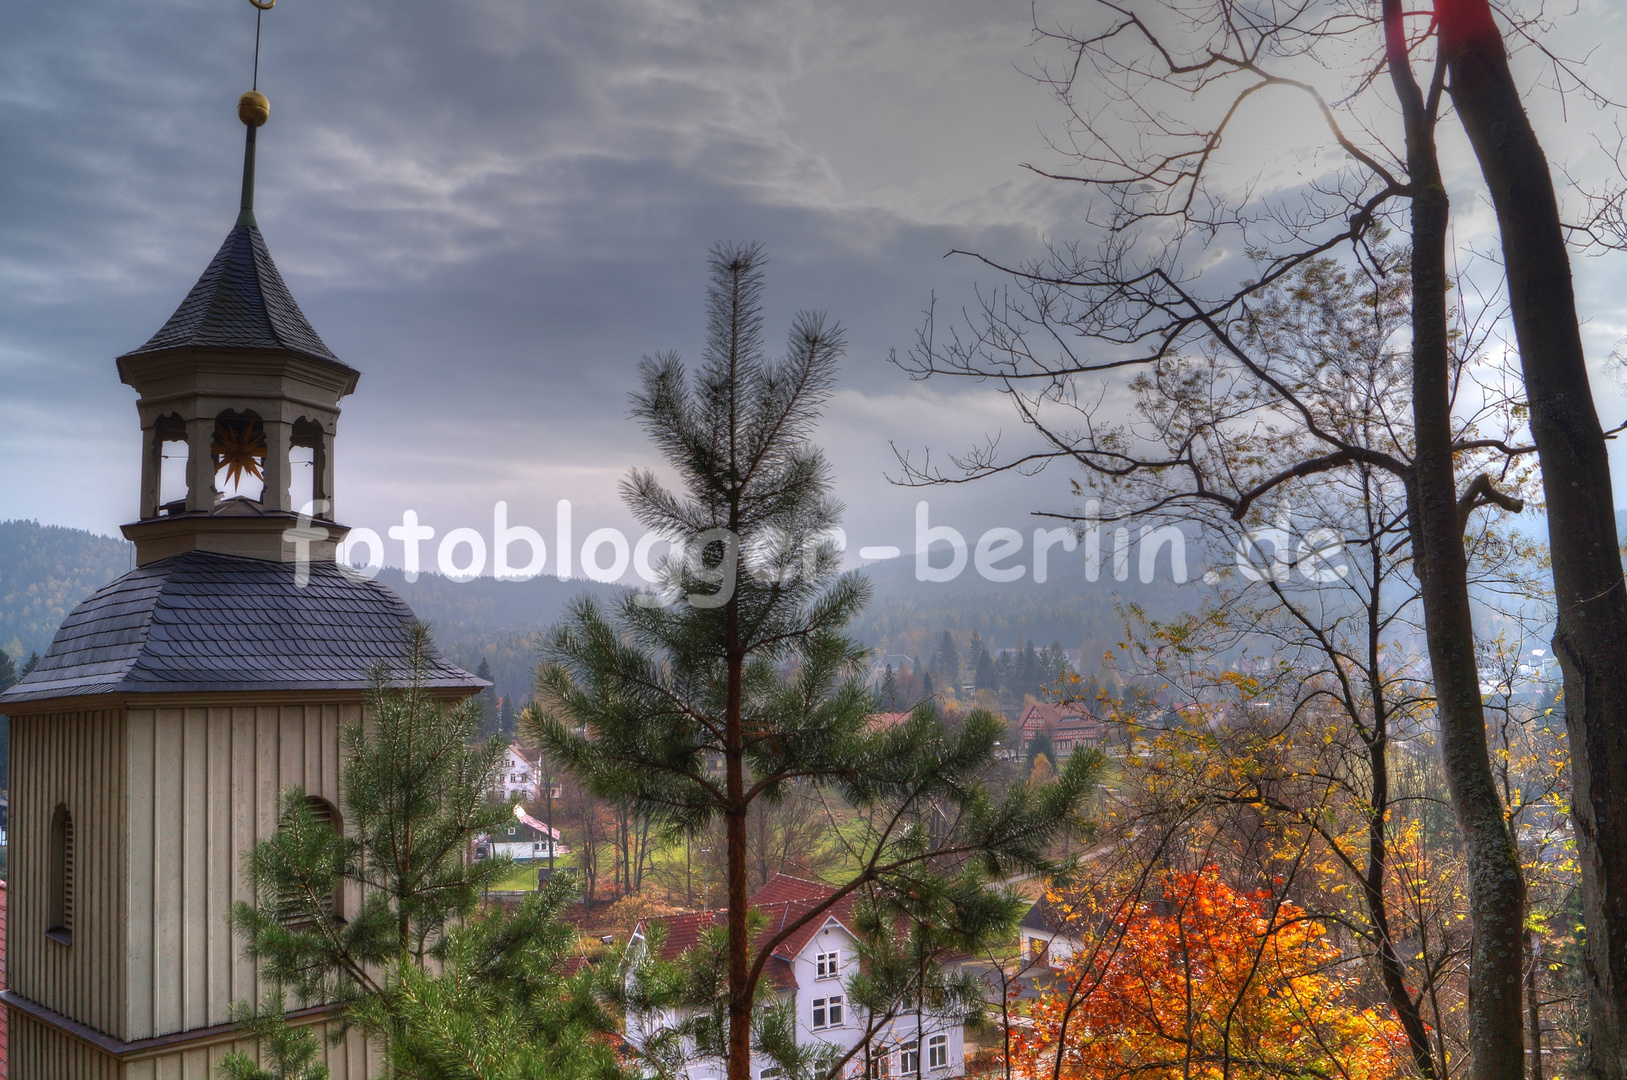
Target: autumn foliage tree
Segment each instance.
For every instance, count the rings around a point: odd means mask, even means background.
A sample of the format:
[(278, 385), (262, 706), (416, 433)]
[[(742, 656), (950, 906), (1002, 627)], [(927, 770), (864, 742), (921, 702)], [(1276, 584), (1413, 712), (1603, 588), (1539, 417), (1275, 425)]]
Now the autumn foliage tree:
[(1332, 970), (1340, 956), (1324, 925), (1270, 890), (1241, 891), (1226, 883), (1214, 866), (1194, 872), (1165, 871), (1150, 899), (1087, 892), (1053, 893), (1049, 900), (1067, 915), (1077, 935), (1095, 940), (1027, 1010), (1031, 1024), (1014, 1031), (1013, 1054), (1021, 1075), (1072, 1080), (1104, 1080), (1132, 1075), (1147, 1080), (1199, 1077), (1334, 1076), (1375, 1080), (1395, 1075), (1406, 1060), (1405, 1037), (1392, 1019), (1357, 1002), (1351, 981)]

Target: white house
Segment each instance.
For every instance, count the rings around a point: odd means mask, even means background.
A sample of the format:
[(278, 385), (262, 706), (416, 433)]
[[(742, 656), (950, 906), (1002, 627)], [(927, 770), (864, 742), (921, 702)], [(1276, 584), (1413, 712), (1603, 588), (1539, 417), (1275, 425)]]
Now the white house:
[[(542, 796), (542, 775), (539, 763), (517, 742), (512, 742), (505, 752), (493, 790), (499, 798), (506, 799), (516, 796), (523, 802), (530, 803)], [(562, 785), (557, 776), (553, 781), (553, 796), (556, 800), (562, 796)]]
[(515, 822), (487, 837), (476, 838), (477, 857), (510, 857), (519, 863), (547, 859), (550, 855), (561, 856), (570, 854), (570, 848), (561, 842), (559, 832), (527, 814), (520, 805), (514, 807)]
[(1044, 895), (1031, 906), (1019, 925), (1020, 948), (1023, 958), (1031, 964), (1045, 963), (1055, 970), (1064, 967), (1084, 948), (1081, 931), (1075, 920), (1062, 911)]
[[(846, 979), (857, 972), (857, 938), (851, 928), (854, 899), (847, 896), (789, 936), (776, 950), (764, 970), (771, 991), (794, 1002), (799, 1042), (829, 1042), (845, 1051), (859, 1044), (868, 1025), (862, 1011), (848, 1002)], [(872, 1078), (944, 1080), (964, 1074), (964, 1030), (960, 1020), (926, 1014), (917, 1029), (917, 1017), (913, 1014), (894, 1019), (875, 1036), (869, 1057)], [(765, 914), (770, 935), (811, 912), (835, 893), (833, 887), (780, 874), (774, 877), (750, 899), (752, 908)], [(725, 924), (727, 913), (719, 910), (640, 921), (630, 940), (636, 951), (653, 923), (663, 923), (666, 933), (660, 952), (663, 959), (676, 959), (695, 945), (705, 927)], [(628, 1013), (626, 1040), (639, 1049), (651, 1034), (675, 1025), (679, 1018), (669, 1010), (648, 1014)], [(686, 1063), (680, 1080), (722, 1080), (725, 1066), (718, 1058), (696, 1057)], [(774, 1080), (782, 1074), (769, 1058), (753, 1055), (752, 1080)], [(863, 1076), (865, 1056), (857, 1053), (847, 1069), (848, 1076)]]

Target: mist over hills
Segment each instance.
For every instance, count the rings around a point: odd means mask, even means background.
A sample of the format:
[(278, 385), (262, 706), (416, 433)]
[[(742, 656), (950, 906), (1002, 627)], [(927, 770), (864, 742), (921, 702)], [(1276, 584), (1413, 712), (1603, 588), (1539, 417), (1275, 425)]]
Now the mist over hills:
[[(1117, 604), (1132, 600), (1161, 615), (1197, 604), (1196, 585), (1177, 586), (1164, 575), (1150, 584), (1114, 581), (1108, 573), (1095, 583), (1084, 580), (1082, 558), (1055, 559), (1048, 583), (986, 581), (969, 568), (952, 582), (917, 582), (913, 558), (907, 557), (863, 567), (874, 588), (873, 602), (853, 625), (854, 636), (884, 652), (929, 662), (943, 629), (963, 640), (975, 630), (991, 648), (1013, 648), (1025, 641), (1079, 650), (1088, 666), (1122, 636)], [(569, 601), (584, 594), (609, 599), (621, 591), (619, 586), (545, 576), (518, 583), (483, 577), (465, 583), (428, 573), (409, 584), (399, 569), (385, 568), (376, 579), (397, 593), (432, 630), (446, 656), (472, 671), (486, 660), (499, 695), (523, 700), (529, 696), (536, 656), (536, 635), (559, 619)], [(20, 660), (47, 647), (60, 623), (80, 601), (133, 567), (133, 546), (124, 540), (28, 521), (0, 522), (0, 647)]]

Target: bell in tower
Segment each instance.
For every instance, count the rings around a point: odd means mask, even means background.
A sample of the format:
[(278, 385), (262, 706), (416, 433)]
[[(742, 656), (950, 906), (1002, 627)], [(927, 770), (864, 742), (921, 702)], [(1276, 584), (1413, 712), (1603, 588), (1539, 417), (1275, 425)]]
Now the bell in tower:
[[(144, 444), (139, 519), (123, 529), (137, 547), (137, 567), (75, 608), (30, 676), (0, 695), (0, 710), (11, 717), (10, 859), (6, 954), (10, 1076), (16, 1080), (210, 1080), (220, 1057), (236, 1049), (256, 1057), (258, 1045), (231, 1017), (234, 1002), (260, 1002), (266, 986), (230, 931), (226, 916), (234, 901), (255, 901), (244, 870), (244, 855), (278, 830), (279, 793), (297, 784), (328, 809), (341, 806), (342, 729), (361, 720), (375, 671), (402, 664), (414, 626), (412, 611), (386, 588), (343, 571), (332, 558), (343, 529), (333, 523), (333, 449), (340, 400), (357, 388), (358, 373), (331, 354), (290, 295), (258, 229), (252, 208), (256, 138), (270, 111), (265, 97), (252, 91), (238, 103), (247, 134), (241, 213), (234, 228), (179, 308), (145, 345), (118, 358), (119, 375), (136, 390)], [(332, 1080), (377, 1075), (360, 1033), (350, 1028), (321, 1041)], [(472, 695), (488, 684), (434, 655), (426, 689), (449, 702)], [(332, 1027), (330, 1006), (315, 1001), (290, 1017), (321, 1030)], [(335, 897), (336, 918), (360, 904), (359, 894)]]

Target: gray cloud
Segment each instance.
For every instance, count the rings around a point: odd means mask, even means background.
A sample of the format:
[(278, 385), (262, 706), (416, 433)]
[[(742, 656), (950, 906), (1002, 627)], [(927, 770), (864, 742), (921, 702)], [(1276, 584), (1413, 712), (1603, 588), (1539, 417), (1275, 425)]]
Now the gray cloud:
[[(588, 523), (621, 523), (614, 481), (651, 455), (624, 414), (638, 356), (668, 347), (697, 358), (706, 248), (717, 239), (760, 239), (770, 249), (769, 327), (778, 336), (798, 308), (824, 309), (850, 329), (850, 357), (825, 430), (857, 543), (907, 543), (916, 494), (888, 486), (892, 440), (905, 447), (960, 448), (993, 431), (1020, 442), (1016, 421), (985, 388), (914, 386), (883, 362), (890, 347), (906, 348), (934, 290), (951, 309), (969, 300), (975, 266), (942, 256), (956, 246), (1017, 258), (1080, 220), (1079, 192), (1036, 180), (1016, 167), (1043, 154), (1047, 99), (1027, 78), (1030, 5), (1019, 0), (725, 1), (707, 0), (480, 0), (326, 4), (284, 0), (266, 19), (260, 82), (273, 104), (260, 144), (259, 220), (298, 301), (333, 349), (365, 374), (340, 428), (340, 515), (382, 531), (410, 506), (440, 527), (485, 526), (497, 498), (542, 528), (556, 498), (571, 497)], [(0, 513), (111, 531), (133, 511), (137, 458), (133, 395), (116, 381), (111, 358), (143, 342), (169, 316), (234, 219), (242, 135), (232, 104), (247, 82), (254, 14), (246, 3), (84, 3), (0, 8), (0, 459), (9, 462)], [(934, 508), (967, 531), (1024, 523), (1028, 510), (1066, 505), (1065, 475), (933, 493)], [(1626, 327), (1613, 267), (1597, 267), (1583, 285), (1609, 326)]]

